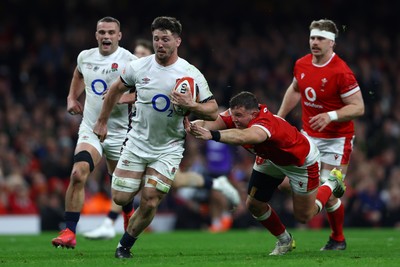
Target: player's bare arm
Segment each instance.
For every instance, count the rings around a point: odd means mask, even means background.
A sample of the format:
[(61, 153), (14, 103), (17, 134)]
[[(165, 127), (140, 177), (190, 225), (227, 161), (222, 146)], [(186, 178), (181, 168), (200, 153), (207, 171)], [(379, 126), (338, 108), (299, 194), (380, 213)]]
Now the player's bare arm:
[[(219, 137), (217, 141), (229, 144), (235, 145), (254, 144), (258, 144), (263, 142), (268, 139), (268, 135), (262, 128), (255, 126), (249, 128), (243, 129), (227, 129), (218, 131), (219, 133)], [(215, 136), (212, 134), (213, 130), (209, 130), (205, 128), (197, 126), (195, 123), (191, 127), (191, 131), (196, 138), (204, 140), (215, 140)]]
[(204, 128), (208, 130), (219, 130), (226, 129), (226, 125), (223, 120), (219, 115), (215, 121), (197, 120), (190, 122), (189, 121), (187, 117), (185, 117), (184, 126), (185, 124), (185, 129), (187, 133), (192, 134), (191, 131), (191, 125), (194, 124), (200, 127)]
[(78, 100), (80, 96), (81, 96), (85, 89), (84, 79), (82, 74), (79, 72), (77, 68), (75, 68), (72, 79), (69, 92), (67, 99), (67, 110), (71, 115), (82, 114), (83, 114), (83, 106), (79, 100)]
[(301, 98), (301, 95), (298, 89), (296, 80), (293, 80), (293, 81), (289, 86), (286, 92), (285, 93), (281, 106), (277, 114), (279, 116), (283, 118), (285, 118), (288, 113), (295, 108), (295, 107), (299, 102)]
[(208, 121), (215, 121), (218, 117), (218, 105), (215, 99), (212, 99), (204, 103), (200, 103), (194, 102), (193, 106), (189, 108), (190, 111), (199, 118)]
[(134, 104), (136, 100), (136, 94), (135, 92), (133, 93), (123, 94), (120, 99), (119, 98), (118, 104)]
[[(134, 104), (136, 101), (136, 92), (131, 93), (123, 94), (117, 103), (118, 104)], [(103, 94), (103, 101), (108, 91), (107, 89)]]
[(331, 112), (333, 112), (334, 118), (329, 114), (330, 112), (326, 113), (321, 113), (315, 116), (310, 118), (310, 124), (311, 128), (320, 132), (332, 121), (337, 121), (339, 122), (352, 120), (357, 117), (364, 115), (364, 104), (362, 96), (361, 91), (359, 91), (343, 99), (343, 102), (346, 104), (342, 108)]
[(113, 108), (119, 100), (124, 92), (126, 92), (128, 89), (121, 80), (122, 79), (117, 79), (110, 87), (109, 91), (105, 96), (101, 111), (94, 127), (93, 131), (99, 138), (102, 143), (105, 139), (107, 134), (107, 122)]
[(235, 145), (254, 144), (258, 144), (263, 142), (268, 139), (268, 134), (261, 128), (256, 126), (252, 126), (252, 127), (244, 129), (229, 129), (220, 131), (221, 135), (220, 142), (222, 142)]
[(364, 102), (363, 100), (361, 91), (359, 91), (343, 99), (345, 106), (338, 111), (338, 121), (345, 121), (352, 120), (363, 115), (365, 111)]

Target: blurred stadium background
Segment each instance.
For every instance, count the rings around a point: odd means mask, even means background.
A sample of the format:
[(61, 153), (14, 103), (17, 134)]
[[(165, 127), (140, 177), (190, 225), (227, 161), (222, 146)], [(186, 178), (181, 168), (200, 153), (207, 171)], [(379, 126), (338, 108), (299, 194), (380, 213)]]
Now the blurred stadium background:
[[(31, 1), (8, 0), (0, 2), (0, 222), (6, 233), (11, 226), (22, 231), (30, 224), (28, 218), (38, 225), (33, 231), (58, 230), (62, 225), (64, 194), (69, 177), (80, 118), (66, 113), (66, 98), (79, 51), (97, 46), (94, 36), (96, 21), (105, 16), (113, 16), (121, 21), (123, 35), (121, 46), (133, 50), (135, 40), (139, 38), (151, 39), (150, 25), (155, 16), (166, 15), (177, 17), (183, 24), (183, 43), (180, 48), (180, 56), (190, 61), (204, 73), (219, 104), (225, 107), (232, 95), (243, 90), (253, 91), (274, 113), (278, 109), (284, 93), (292, 78), (292, 68), (295, 60), (308, 52), (308, 26), (312, 20), (326, 18), (334, 20), (340, 28), (336, 51), (354, 71), (362, 89), (367, 113), (356, 121), (356, 141), (347, 178), (348, 190), (343, 198), (346, 206), (346, 227), (400, 227), (400, 39), (400, 32), (397, 27), (398, 2), (386, 0), (367, 2), (358, 0), (300, 1), (246, 0), (226, 1), (197, 0), (193, 1), (165, 0), (152, 1), (106, 0)], [(203, 229), (209, 220), (206, 203), (207, 195), (200, 190), (173, 191), (160, 208), (158, 216), (171, 221), (171, 229)], [(89, 218), (102, 218), (108, 209), (109, 180), (103, 164), (91, 176), (87, 186), (87, 203), (83, 212)], [(232, 148), (233, 164), (229, 177), (245, 197), (247, 181), (253, 159), (249, 153), (240, 148)], [(298, 226), (291, 215), (290, 201), (277, 191), (273, 204), (289, 227), (321, 228), (328, 226), (324, 213), (305, 226)], [(181, 167), (202, 172), (206, 170), (204, 144), (189, 137), (186, 155)], [(242, 205), (234, 214), (234, 228), (258, 227)], [(299, 112), (292, 112), (288, 120), (299, 127)], [(15, 218), (22, 218), (22, 224), (16, 224)]]

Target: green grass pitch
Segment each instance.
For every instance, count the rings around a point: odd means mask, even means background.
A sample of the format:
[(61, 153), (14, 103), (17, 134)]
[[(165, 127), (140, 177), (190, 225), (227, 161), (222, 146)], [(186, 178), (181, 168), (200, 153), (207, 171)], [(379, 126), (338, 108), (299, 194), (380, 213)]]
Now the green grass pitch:
[(113, 257), (120, 235), (112, 240), (86, 240), (79, 234), (77, 238), (77, 245), (75, 249), (58, 249), (51, 246), (51, 239), (56, 236), (57, 232), (49, 232), (38, 235), (0, 235), (0, 265), (9, 267), (18, 266), (58, 267), (69, 266), (89, 267), (114, 266), (197, 266), (201, 267), (208, 266), (218, 267), (223, 266), (305, 266), (309, 267), (316, 266), (365, 266), (369, 267), (384, 266), (400, 266), (400, 230), (390, 229), (345, 229), (348, 247), (346, 251), (319, 251), (320, 247), (326, 243), (329, 233), (327, 229), (321, 230), (309, 230), (289, 229), (296, 241), (297, 247), (294, 251), (283, 256), (267, 256), (273, 248), (276, 240), (267, 231), (258, 230), (233, 230), (225, 233), (213, 234), (203, 231), (177, 231), (165, 233), (144, 233), (138, 240), (132, 250), (134, 257), (130, 259), (117, 259)]

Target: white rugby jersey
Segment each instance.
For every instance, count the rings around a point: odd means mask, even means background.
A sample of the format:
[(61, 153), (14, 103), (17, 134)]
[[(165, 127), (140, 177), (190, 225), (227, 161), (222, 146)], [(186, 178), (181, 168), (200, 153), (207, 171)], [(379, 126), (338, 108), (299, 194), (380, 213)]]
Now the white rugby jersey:
[[(138, 58), (122, 47), (118, 47), (116, 51), (110, 55), (106, 56), (101, 55), (98, 48), (94, 48), (82, 51), (78, 56), (77, 61), (77, 65), (78, 71), (84, 76), (86, 98), (85, 101), (82, 123), (93, 129), (95, 123), (101, 110), (103, 102), (103, 94), (106, 89), (110, 87), (113, 82), (118, 78), (128, 63)], [(116, 105), (113, 109), (107, 124), (108, 130), (107, 136), (108, 134), (110, 136), (127, 132), (129, 124), (129, 113), (132, 106), (130, 105)]]
[(157, 63), (154, 54), (129, 63), (126, 70), (121, 76), (126, 86), (130, 87), (135, 86), (137, 94), (136, 109), (136, 115), (133, 119), (132, 130), (129, 134), (129, 139), (131, 139), (135, 145), (145, 152), (153, 153), (175, 151), (183, 150), (185, 132), (183, 122), (184, 117), (174, 112), (173, 106), (170, 100), (170, 94), (173, 89), (177, 79), (187, 76), (194, 78), (199, 87), (199, 101), (201, 102), (213, 96), (207, 82), (202, 73), (194, 66), (190, 64), (185, 60), (180, 58), (172, 65), (165, 67)]

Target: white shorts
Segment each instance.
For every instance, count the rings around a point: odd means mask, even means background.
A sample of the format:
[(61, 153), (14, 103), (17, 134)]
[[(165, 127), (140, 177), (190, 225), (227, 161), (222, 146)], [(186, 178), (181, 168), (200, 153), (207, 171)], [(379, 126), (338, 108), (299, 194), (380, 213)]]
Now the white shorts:
[(128, 139), (126, 145), (123, 149), (120, 159), (118, 162), (117, 167), (119, 169), (138, 172), (144, 172), (147, 167), (154, 169), (161, 174), (170, 180), (174, 180), (175, 174), (178, 169), (182, 159), (183, 155), (184, 147), (180, 148), (175, 152), (169, 152), (165, 154), (161, 153), (156, 153), (152, 154), (144, 152), (137, 147)]
[(121, 148), (124, 141), (127, 135), (123, 133), (120, 135), (115, 135), (111, 136), (107, 135), (107, 136), (103, 143), (101, 143), (98, 137), (93, 133), (93, 129), (82, 123), (80, 126), (78, 135), (79, 135), (78, 139), (77, 144), (86, 143), (91, 145), (96, 148), (100, 155), (105, 155), (107, 159), (116, 161), (119, 159), (121, 152)]
[(314, 143), (309, 140), (310, 144), (310, 151), (306, 158), (304, 165), (300, 166), (291, 165), (287, 166), (281, 166), (275, 164), (269, 160), (261, 160), (258, 156), (253, 167), (253, 169), (257, 171), (268, 175), (278, 179), (283, 179), (287, 176), (289, 180), (291, 187), (292, 191), (298, 194), (308, 194), (312, 192), (317, 189), (320, 183), (319, 181), (320, 167), (320, 154), (318, 149)]
[(321, 162), (335, 166), (348, 165), (350, 160), (350, 155), (353, 149), (353, 145), (355, 136), (351, 138), (342, 137), (340, 138), (317, 138), (308, 136), (306, 132), (304, 131), (301, 132), (314, 142), (320, 151), (321, 155)]

